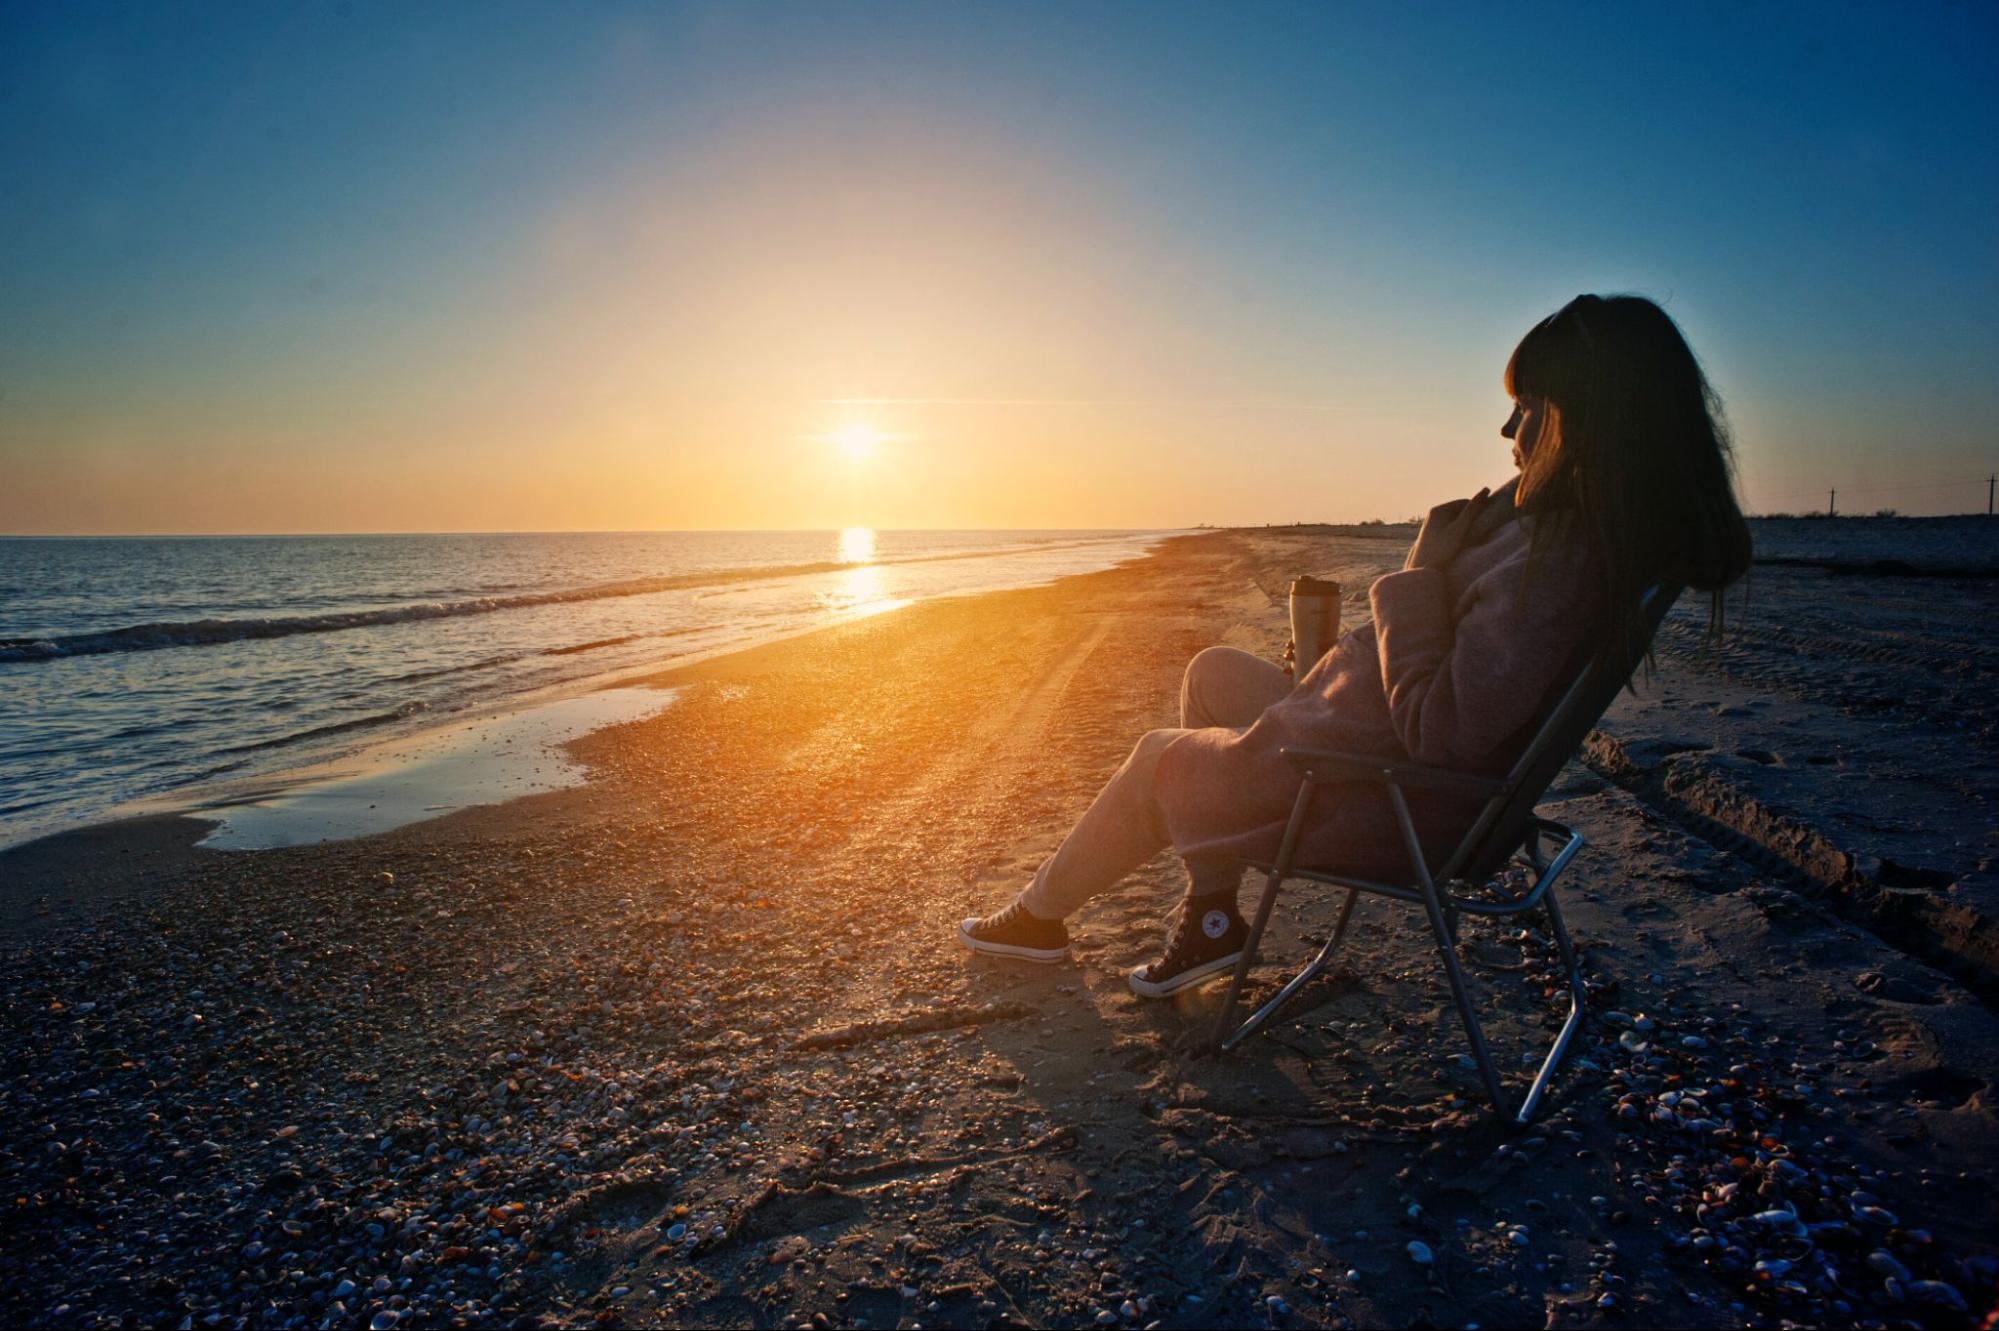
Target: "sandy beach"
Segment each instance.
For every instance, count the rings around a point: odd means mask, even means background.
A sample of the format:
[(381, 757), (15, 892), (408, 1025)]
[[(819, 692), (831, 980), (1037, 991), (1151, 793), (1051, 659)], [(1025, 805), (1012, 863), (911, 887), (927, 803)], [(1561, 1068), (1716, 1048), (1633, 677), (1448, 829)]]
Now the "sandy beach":
[[(1758, 525), (1761, 564), (1719, 650), (1701, 645), (1706, 606), (1684, 601), (1660, 638), (1656, 681), (1618, 704), (1543, 807), (1589, 838), (1563, 897), (1592, 981), (1593, 1015), (1541, 1121), (1519, 1134), (1491, 1121), (1419, 922), (1381, 902), (1362, 907), (1344, 961), (1264, 1037), (1223, 1058), (1199, 1048), (1209, 991), (1174, 1005), (1136, 1000), (1124, 973), (1151, 955), (1182, 878), (1166, 856), (1078, 917), (1074, 963), (1040, 968), (971, 957), (951, 939), (956, 921), (1007, 900), (1146, 728), (1171, 723), (1185, 661), (1215, 642), (1279, 656), (1292, 574), (1340, 578), (1350, 625), (1366, 614), (1366, 582), (1400, 563), (1410, 528), (1266, 528), (1177, 537), (1141, 561), (1035, 588), (933, 602), (658, 675), (672, 706), (574, 743), (589, 784), (461, 812), (361, 840), (243, 853), (196, 848), (203, 825), (167, 816), (69, 834), (0, 854), (5, 989), (0, 1321), (37, 1326), (1378, 1326), (1974, 1326), (1998, 1298), (1999, 696), (1989, 629), (1999, 608), (1999, 538), (1956, 521)], [(1548, 942), (1531, 929), (1468, 927), (1463, 945), (1499, 1056), (1519, 1084), (1561, 1009)], [(1280, 907), (1265, 956), (1298, 960), (1331, 923), (1330, 902), (1298, 889)]]

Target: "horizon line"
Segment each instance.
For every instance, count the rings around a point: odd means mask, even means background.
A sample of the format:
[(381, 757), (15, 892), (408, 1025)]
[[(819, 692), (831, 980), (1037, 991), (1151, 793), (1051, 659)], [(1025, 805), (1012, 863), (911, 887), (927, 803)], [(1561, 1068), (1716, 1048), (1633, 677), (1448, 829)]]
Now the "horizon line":
[[(822, 399), (823, 405), (840, 406), (898, 405), (1033, 406), (1073, 407), (1130, 407), (1152, 409), (1291, 411), (1330, 413), (1342, 411), (1341, 407), (1332, 404), (1267, 402), (1215, 401), (1164, 399), (994, 397), (847, 397)], [(1387, 414), (1354, 412), (1350, 414)]]
[(279, 539), (316, 537), (479, 536), (541, 535), (788, 534), (838, 534), (851, 530), (868, 530), (876, 533), (1043, 532), (1057, 533), (1102, 532), (1119, 534), (1190, 531), (1205, 527), (1300, 524), (1200, 524), (1191, 526), (1073, 527), (872, 527), (861, 524), (845, 527), (790, 527), (640, 528), (355, 530), (153, 532), (141, 531), (93, 532), (39, 532), (0, 533), (0, 540), (187, 539)]

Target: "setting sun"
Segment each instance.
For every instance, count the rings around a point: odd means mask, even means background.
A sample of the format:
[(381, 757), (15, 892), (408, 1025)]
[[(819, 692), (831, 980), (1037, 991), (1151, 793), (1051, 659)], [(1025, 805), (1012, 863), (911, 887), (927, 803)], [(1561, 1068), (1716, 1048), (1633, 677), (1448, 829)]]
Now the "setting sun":
[(886, 435), (873, 427), (862, 423), (850, 423), (834, 431), (827, 436), (828, 441), (837, 447), (848, 459), (861, 460), (867, 458), (887, 439)]

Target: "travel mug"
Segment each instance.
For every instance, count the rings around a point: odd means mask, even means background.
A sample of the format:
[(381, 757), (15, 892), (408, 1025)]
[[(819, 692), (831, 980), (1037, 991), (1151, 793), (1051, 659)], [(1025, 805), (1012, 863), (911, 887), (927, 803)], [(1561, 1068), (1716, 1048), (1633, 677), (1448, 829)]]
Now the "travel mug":
[(1289, 609), (1293, 650), (1293, 679), (1302, 680), (1323, 655), (1335, 645), (1339, 634), (1341, 588), (1337, 581), (1309, 576), (1300, 576), (1294, 580), (1289, 592)]

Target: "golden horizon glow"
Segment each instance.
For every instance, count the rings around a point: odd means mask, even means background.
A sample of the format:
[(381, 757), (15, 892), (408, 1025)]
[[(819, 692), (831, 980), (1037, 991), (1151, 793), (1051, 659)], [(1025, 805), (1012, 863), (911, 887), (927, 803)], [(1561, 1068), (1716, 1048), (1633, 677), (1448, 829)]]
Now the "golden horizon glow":
[[(492, 281), (447, 291), (418, 317), (388, 322), (358, 313), (312, 326), (310, 374), (296, 373), (231, 324), (186, 341), (142, 378), (76, 380), (74, 395), (8, 393), (0, 434), (10, 485), (0, 488), (0, 532), (291, 532), (748, 529), (1159, 528), (1211, 523), (1407, 515), (1419, 496), (1463, 492), (1505, 468), (1498, 352), (1455, 422), (1406, 407), (1408, 370), (1428, 357), (1378, 336), (1352, 345), (1307, 335), (1285, 311), (1245, 318), (1235, 297), (1206, 281), (1216, 259), (1171, 233), (1083, 162), (964, 123), (952, 136), (888, 134), (856, 158), (787, 123), (752, 122), (683, 158), (639, 163), (551, 199), (492, 261)], [(1248, 404), (1324, 402), (1338, 410), (1273, 410)], [(1395, 466), (1357, 465), (1361, 446)]]
[[(150, 533), (1041, 528), (1160, 528), (1212, 523), (1399, 517), (1507, 474), (1499, 368), (1518, 317), (1454, 328), (1488, 355), (1438, 388), (1434, 328), (1345, 342), (1317, 335), (1294, 308), (1254, 313), (1207, 278), (1217, 259), (1169, 232), (1084, 164), (966, 126), (946, 139), (892, 135), (833, 170), (826, 144), (788, 125), (756, 123), (691, 156), (605, 176), (551, 201), (492, 263), (493, 280), (445, 292), (418, 317), (385, 321), (364, 310), (313, 325), (308, 375), (232, 324), (180, 342), (142, 377), (76, 379), (73, 393), (8, 391), (0, 422), (0, 532)], [(1322, 307), (1365, 320), (1366, 304), (1327, 297)]]

